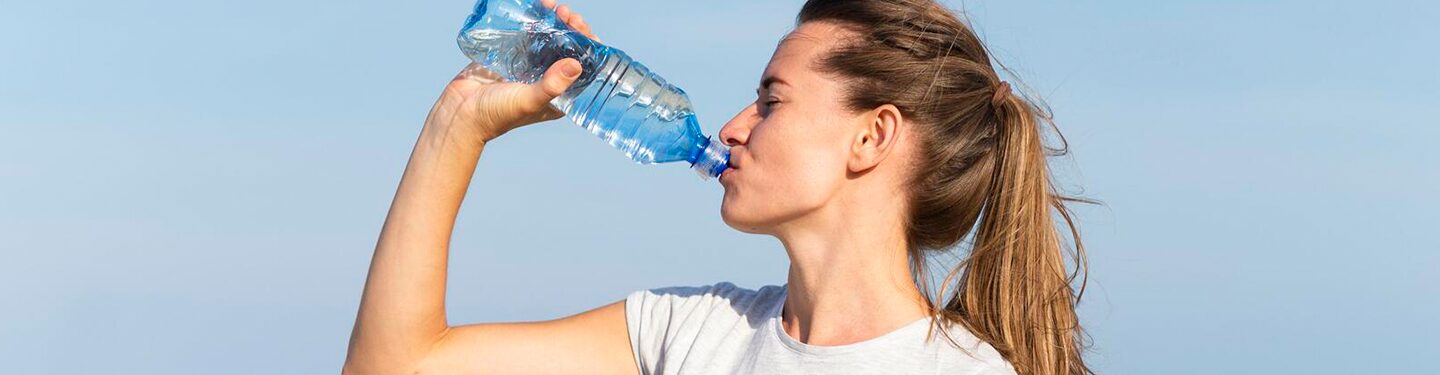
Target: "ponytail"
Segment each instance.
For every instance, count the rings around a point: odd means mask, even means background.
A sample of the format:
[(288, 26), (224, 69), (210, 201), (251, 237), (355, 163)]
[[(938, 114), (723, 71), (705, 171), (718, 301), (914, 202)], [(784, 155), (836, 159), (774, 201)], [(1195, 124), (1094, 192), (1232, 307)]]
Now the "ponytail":
[[(1063, 197), (1052, 187), (1046, 161), (1047, 151), (1042, 139), (1040, 122), (1050, 123), (1032, 104), (1009, 92), (1008, 84), (1001, 83), (994, 91), (992, 106), (998, 133), (993, 152), (994, 164), (970, 255), (951, 274), (960, 273), (956, 290), (940, 312), (948, 320), (959, 322), (1007, 356), (1020, 374), (1091, 374), (1080, 356), (1085, 341), (1074, 308), (1083, 293), (1083, 278), (1080, 293), (1072, 293), (1071, 284), (1077, 276), (1084, 277), (1085, 265), (1083, 245), (1065, 201), (1078, 199)], [(1062, 239), (1053, 222), (1052, 207), (1065, 222), (1075, 243), (1075, 270), (1067, 274)]]

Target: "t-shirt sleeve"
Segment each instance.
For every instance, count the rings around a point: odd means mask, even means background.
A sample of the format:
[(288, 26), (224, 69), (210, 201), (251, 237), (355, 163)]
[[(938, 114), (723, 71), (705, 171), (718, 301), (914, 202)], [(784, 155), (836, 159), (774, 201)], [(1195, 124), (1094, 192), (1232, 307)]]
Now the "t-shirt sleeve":
[(728, 304), (729, 300), (746, 291), (726, 281), (712, 285), (695, 287), (671, 287), (636, 291), (627, 296), (625, 305), (627, 326), (635, 359), (643, 374), (652, 374), (665, 356), (682, 357), (688, 353), (688, 343), (694, 342), (704, 322), (720, 303)]

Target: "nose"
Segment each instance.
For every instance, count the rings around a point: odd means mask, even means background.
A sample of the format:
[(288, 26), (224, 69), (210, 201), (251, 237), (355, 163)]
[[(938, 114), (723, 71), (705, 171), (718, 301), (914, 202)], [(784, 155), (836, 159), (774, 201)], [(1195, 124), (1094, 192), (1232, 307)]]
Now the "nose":
[(738, 113), (722, 127), (718, 135), (724, 144), (731, 147), (748, 143), (748, 138), (755, 122), (758, 121), (758, 110), (756, 104), (751, 104), (743, 109)]

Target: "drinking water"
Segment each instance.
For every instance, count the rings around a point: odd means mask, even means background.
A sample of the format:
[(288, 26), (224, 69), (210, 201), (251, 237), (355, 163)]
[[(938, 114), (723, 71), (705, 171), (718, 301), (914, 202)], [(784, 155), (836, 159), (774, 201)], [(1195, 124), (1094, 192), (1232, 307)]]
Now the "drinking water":
[(510, 81), (532, 83), (538, 81), (551, 64), (565, 58), (574, 58), (580, 61), (583, 71), (575, 83), (550, 103), (577, 124), (595, 134), (637, 162), (644, 164), (684, 161), (704, 177), (716, 177), (727, 167), (729, 152), (725, 146), (703, 135), (684, 91), (670, 84), (622, 51), (593, 41), (559, 21), (553, 11), (534, 0), (479, 0), (458, 36), (459, 46), (470, 59)]

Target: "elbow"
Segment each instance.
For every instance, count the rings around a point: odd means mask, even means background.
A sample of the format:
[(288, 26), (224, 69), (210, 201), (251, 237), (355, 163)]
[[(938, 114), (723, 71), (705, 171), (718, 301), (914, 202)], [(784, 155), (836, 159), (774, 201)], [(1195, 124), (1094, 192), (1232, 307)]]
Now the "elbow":
[(360, 366), (355, 365), (352, 361), (347, 358), (345, 362), (342, 367), (341, 372), (342, 375), (365, 375), (369, 373), (361, 370)]
[(364, 375), (374, 373), (374, 371), (366, 371), (357, 356), (355, 344), (352, 336), (352, 341), (350, 346), (347, 351), (347, 354), (342, 365), (341, 372), (342, 375)]
[(396, 369), (386, 369), (386, 367), (375, 363), (364, 363), (353, 355), (346, 358), (341, 370), (341, 375), (364, 375), (397, 374)]
[(415, 375), (432, 372), (423, 368), (425, 354), (423, 350), (404, 348), (391, 344), (379, 344), (372, 340), (357, 340), (353, 338), (340, 371), (342, 375), (391, 375), (400, 374)]
[(341, 375), (385, 375), (406, 374), (415, 375), (420, 374), (423, 372), (414, 366), (394, 362), (376, 361), (366, 361), (350, 355), (342, 366)]

